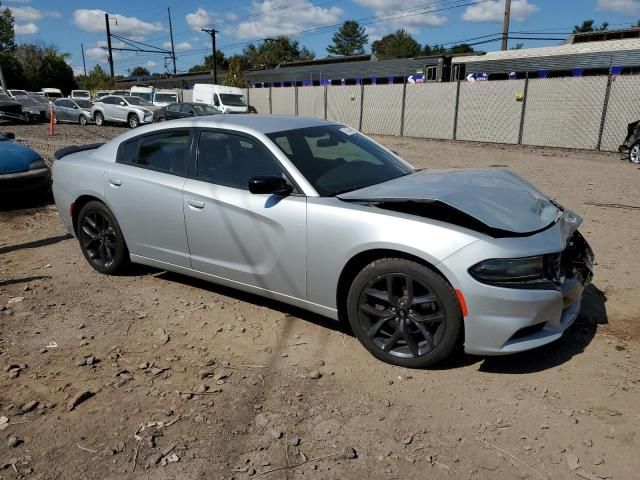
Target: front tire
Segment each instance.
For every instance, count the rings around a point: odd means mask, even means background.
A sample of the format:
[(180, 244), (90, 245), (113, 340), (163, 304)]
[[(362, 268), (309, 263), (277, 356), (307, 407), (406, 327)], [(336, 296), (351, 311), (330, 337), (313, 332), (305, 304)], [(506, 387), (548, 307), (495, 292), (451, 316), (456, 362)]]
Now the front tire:
[(347, 299), (348, 320), (355, 335), (370, 353), (386, 363), (411, 368), (423, 368), (431, 366), (447, 358), (455, 349), (459, 341), (463, 323), (461, 308), (454, 290), (443, 277), (428, 267), (409, 260), (398, 258), (383, 258), (370, 263), (355, 278), (350, 288)]
[(86, 116), (84, 115), (80, 115), (79, 120), (79, 124), (82, 126), (86, 126), (88, 122), (88, 120)]
[(129, 254), (124, 237), (115, 217), (108, 207), (99, 201), (91, 201), (82, 208), (79, 214), (77, 222), (77, 236), (82, 251), (89, 264), (97, 271), (104, 274), (115, 274), (124, 269), (129, 264)]
[(135, 114), (129, 114), (127, 122), (130, 128), (134, 129), (138, 127), (139, 125), (139, 120), (137, 115)]
[(96, 112), (94, 115), (94, 120), (97, 126), (103, 126), (104, 124), (104, 117), (102, 113), (100, 112)]

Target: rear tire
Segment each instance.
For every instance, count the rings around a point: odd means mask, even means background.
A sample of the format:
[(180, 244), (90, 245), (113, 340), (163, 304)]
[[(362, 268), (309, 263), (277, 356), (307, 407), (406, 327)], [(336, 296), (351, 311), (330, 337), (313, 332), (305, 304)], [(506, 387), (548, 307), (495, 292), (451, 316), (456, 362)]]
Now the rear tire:
[(349, 290), (347, 301), (348, 320), (355, 335), (365, 348), (377, 358), (387, 363), (410, 368), (423, 368), (432, 366), (450, 356), (459, 343), (463, 324), (462, 311), (455, 291), (443, 277), (428, 267), (409, 260), (398, 258), (383, 258), (370, 263), (356, 276)]
[(94, 115), (94, 120), (97, 126), (102, 126), (104, 125), (104, 117), (102, 113), (100, 112), (96, 112)]
[(129, 127), (133, 129), (138, 127), (139, 125), (139, 120), (137, 115), (135, 114), (129, 114), (128, 119), (127, 117), (127, 122), (129, 126)]
[(635, 164), (640, 164), (640, 141), (638, 141), (629, 149), (629, 153), (628, 155), (629, 161)]
[(115, 217), (108, 207), (99, 201), (90, 201), (82, 208), (78, 216), (76, 232), (82, 251), (88, 263), (98, 272), (111, 275), (122, 271), (129, 263), (129, 254), (123, 234)]

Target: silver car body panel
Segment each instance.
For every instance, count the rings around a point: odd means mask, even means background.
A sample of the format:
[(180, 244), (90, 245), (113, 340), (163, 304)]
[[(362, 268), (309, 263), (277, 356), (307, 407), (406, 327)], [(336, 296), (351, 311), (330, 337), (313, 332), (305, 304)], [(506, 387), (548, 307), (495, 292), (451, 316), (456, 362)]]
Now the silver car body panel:
[(529, 233), (545, 228), (558, 220), (561, 212), (548, 198), (528, 182), (509, 170), (500, 168), (482, 169), (424, 170), (377, 185), (339, 195), (341, 199), (387, 202), (409, 201), (422, 202), (442, 202), (463, 212), (492, 228), (515, 233)]
[[(134, 262), (174, 271), (279, 300), (338, 320), (337, 287), (340, 276), (349, 261), (372, 250), (413, 256), (433, 266), (463, 295), (469, 311), (465, 319), (465, 350), (477, 354), (506, 354), (539, 346), (558, 339), (579, 313), (580, 298), (570, 300), (559, 290), (511, 289), (479, 283), (468, 272), (469, 267), (487, 258), (512, 258), (562, 252), (581, 219), (566, 209), (558, 220), (537, 233), (496, 238), (459, 225), (377, 207), (374, 201), (357, 202), (352, 200), (388, 198), (383, 184), (356, 192), (352, 198), (321, 197), (265, 133), (333, 123), (321, 120), (289, 117), (222, 115), (198, 117), (141, 127), (126, 133), (96, 149), (70, 154), (53, 163), (53, 191), (62, 222), (73, 234), (72, 205), (84, 194), (104, 201), (118, 219)], [(267, 195), (254, 195), (243, 189), (231, 188), (115, 163), (119, 144), (128, 139), (169, 128), (192, 128), (226, 130), (252, 135), (271, 151), (301, 192), (284, 198)], [(492, 202), (484, 201), (477, 209), (464, 198), (484, 195), (485, 186), (462, 187), (473, 183), (472, 178), (463, 174), (448, 183), (446, 173), (415, 173), (406, 178), (439, 178), (450, 186), (437, 198), (433, 181), (427, 180), (421, 197), (418, 185), (403, 190), (395, 186), (395, 200), (403, 194), (410, 200), (439, 200), (481, 218), (488, 224), (516, 230), (536, 229), (547, 220), (537, 223), (531, 212), (538, 200), (546, 209), (545, 197), (526, 182), (503, 170), (480, 171), (482, 182), (490, 182), (491, 173), (497, 174), (503, 190), (517, 197), (518, 183), (526, 193), (511, 205), (513, 216), (526, 216), (524, 222), (509, 221), (501, 205), (496, 205), (497, 213), (491, 214)], [(529, 335), (513, 339), (518, 330), (543, 323), (543, 327)]]

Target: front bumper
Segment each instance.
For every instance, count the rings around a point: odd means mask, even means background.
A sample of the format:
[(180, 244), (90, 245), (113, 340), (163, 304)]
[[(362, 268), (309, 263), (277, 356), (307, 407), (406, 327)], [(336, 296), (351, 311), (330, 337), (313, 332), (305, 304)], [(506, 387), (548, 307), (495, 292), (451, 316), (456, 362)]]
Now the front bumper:
[(45, 168), (23, 172), (0, 174), (0, 193), (6, 193), (29, 190), (41, 189), (49, 187), (51, 183), (50, 169), (46, 168)]
[[(521, 352), (542, 346), (559, 339), (573, 323), (579, 314), (583, 290), (591, 282), (594, 256), (591, 248), (577, 230), (567, 241), (562, 253), (563, 263), (563, 279), (549, 289), (517, 288), (508, 288), (484, 284), (477, 281), (470, 276), (459, 275), (457, 279), (460, 283), (457, 287), (463, 292), (469, 313), (465, 320), (465, 351), (470, 354), (485, 355), (501, 355)], [(455, 266), (450, 263), (448, 267)]]
[(23, 122), (28, 122), (29, 118), (28, 115), (8, 112), (2, 111), (0, 109), (0, 121), (18, 122), (22, 123)]

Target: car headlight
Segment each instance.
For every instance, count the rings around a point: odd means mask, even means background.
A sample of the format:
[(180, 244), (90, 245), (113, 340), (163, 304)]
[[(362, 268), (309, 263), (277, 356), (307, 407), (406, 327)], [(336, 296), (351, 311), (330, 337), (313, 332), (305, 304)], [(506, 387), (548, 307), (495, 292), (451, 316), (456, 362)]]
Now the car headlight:
[(46, 168), (46, 163), (41, 159), (37, 160), (36, 160), (30, 163), (28, 169), (30, 170), (34, 170), (39, 169)]
[(546, 265), (545, 256), (532, 256), (532, 257), (505, 259), (489, 259), (478, 263), (469, 269), (469, 273), (476, 279), (484, 283), (497, 284), (532, 283), (543, 281), (548, 282), (545, 265)]

